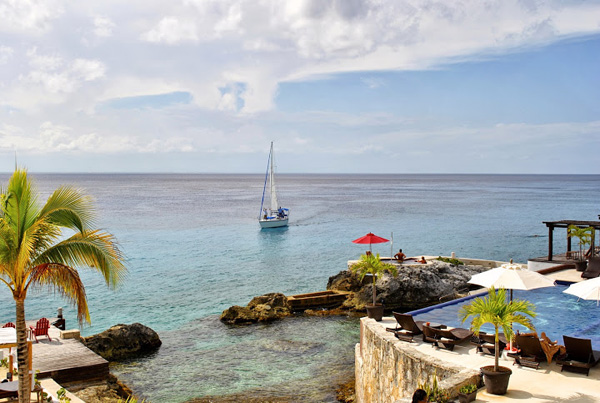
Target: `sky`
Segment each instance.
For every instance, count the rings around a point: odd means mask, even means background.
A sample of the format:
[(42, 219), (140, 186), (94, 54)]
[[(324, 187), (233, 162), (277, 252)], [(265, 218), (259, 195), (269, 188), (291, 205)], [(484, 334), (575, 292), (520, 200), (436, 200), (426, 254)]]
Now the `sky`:
[(600, 1), (478, 0), (175, 0), (169, 1), (147, 0), (0, 0), (0, 172), (12, 172), (16, 162), (34, 172), (125, 172), (262, 173), (266, 167), (270, 142), (274, 140), (277, 169), (279, 173), (475, 173), (600, 174)]

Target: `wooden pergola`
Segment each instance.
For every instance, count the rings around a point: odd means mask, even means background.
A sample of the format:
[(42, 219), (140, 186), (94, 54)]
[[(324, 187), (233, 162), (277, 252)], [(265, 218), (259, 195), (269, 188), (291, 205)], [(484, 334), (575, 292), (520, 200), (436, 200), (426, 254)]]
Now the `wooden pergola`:
[[(600, 231), (600, 221), (587, 221), (565, 220), (558, 221), (548, 221), (543, 222), (547, 226), (549, 231), (548, 238), (548, 261), (553, 261), (553, 232), (555, 228), (563, 228), (567, 229), (571, 225), (576, 225), (577, 227), (584, 228), (591, 227), (594, 229), (591, 236), (592, 256), (595, 254), (595, 247), (596, 231)], [(567, 253), (571, 251), (571, 237), (567, 236)]]

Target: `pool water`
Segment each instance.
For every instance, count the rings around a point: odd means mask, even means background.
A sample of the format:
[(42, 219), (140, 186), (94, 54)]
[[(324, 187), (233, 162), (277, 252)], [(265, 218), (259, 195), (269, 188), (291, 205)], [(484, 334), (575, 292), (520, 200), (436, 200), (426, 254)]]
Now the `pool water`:
[[(596, 306), (596, 301), (579, 300), (573, 296), (562, 292), (568, 287), (564, 285), (558, 285), (554, 287), (525, 291), (514, 290), (513, 298), (527, 300), (535, 305), (536, 316), (532, 321), (538, 334), (544, 331), (550, 339), (557, 340), (562, 344), (564, 335), (591, 339), (594, 349), (600, 350), (600, 307)], [(460, 320), (458, 314), (461, 307), (470, 303), (472, 299), (465, 299), (457, 302), (414, 311), (415, 319), (440, 323), (454, 327), (469, 327), (469, 318), (464, 324)], [(523, 332), (528, 331), (525, 327), (515, 324), (514, 329)], [(493, 332), (493, 328), (489, 325), (483, 325), (482, 330), (488, 332)]]

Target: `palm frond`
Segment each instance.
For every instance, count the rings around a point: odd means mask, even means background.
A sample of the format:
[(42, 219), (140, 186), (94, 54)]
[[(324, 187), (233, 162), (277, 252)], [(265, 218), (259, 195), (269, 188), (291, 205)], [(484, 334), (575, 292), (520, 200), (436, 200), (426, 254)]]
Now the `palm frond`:
[(84, 286), (76, 269), (66, 265), (54, 263), (46, 263), (31, 268), (28, 287), (49, 286), (62, 295), (76, 307), (78, 320), (81, 324), (84, 320), (89, 323), (90, 319), (85, 290)]
[(95, 213), (92, 198), (82, 193), (82, 190), (67, 186), (60, 186), (49, 198), (40, 212), (40, 217), (44, 218), (50, 223), (57, 226), (77, 230), (82, 232), (94, 226)]
[(115, 287), (127, 272), (122, 262), (123, 256), (111, 234), (110, 234), (98, 230), (81, 233), (77, 233), (42, 252), (33, 263), (37, 265), (45, 263), (59, 263), (74, 267), (90, 267), (100, 272), (109, 286)]

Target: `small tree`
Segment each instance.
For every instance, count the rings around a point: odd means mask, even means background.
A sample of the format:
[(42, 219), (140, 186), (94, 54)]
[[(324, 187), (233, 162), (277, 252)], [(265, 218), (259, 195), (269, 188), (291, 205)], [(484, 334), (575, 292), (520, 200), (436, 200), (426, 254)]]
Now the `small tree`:
[(594, 231), (593, 227), (581, 228), (576, 225), (572, 224), (568, 226), (567, 231), (569, 237), (574, 237), (578, 239), (579, 245), (579, 260), (584, 260), (583, 256), (583, 252), (586, 246), (591, 244), (591, 240), (593, 231)]
[(531, 302), (522, 300), (513, 300), (507, 303), (506, 292), (505, 288), (496, 291), (493, 287), (489, 289), (488, 296), (475, 298), (469, 305), (463, 306), (459, 312), (459, 316), (463, 323), (472, 315), (471, 329), (477, 337), (483, 324), (488, 323), (492, 324), (495, 329), (495, 356), (494, 371), (499, 372), (499, 329), (501, 327), (507, 339), (511, 340), (513, 336), (512, 323), (518, 323), (532, 330), (535, 330), (530, 318), (523, 315), (535, 317), (535, 306)]
[(359, 261), (351, 266), (350, 269), (353, 273), (359, 273), (361, 282), (367, 273), (372, 275), (372, 284), (373, 306), (376, 306), (376, 280), (377, 276), (382, 275), (386, 270), (396, 277), (397, 271), (396, 266), (386, 263), (381, 262), (379, 254), (375, 255), (369, 254), (361, 255), (361, 256)]

